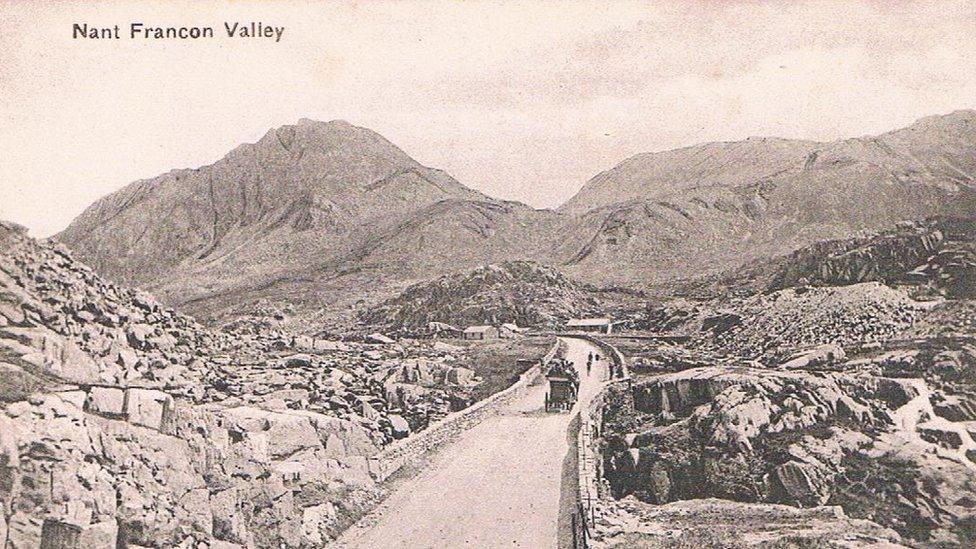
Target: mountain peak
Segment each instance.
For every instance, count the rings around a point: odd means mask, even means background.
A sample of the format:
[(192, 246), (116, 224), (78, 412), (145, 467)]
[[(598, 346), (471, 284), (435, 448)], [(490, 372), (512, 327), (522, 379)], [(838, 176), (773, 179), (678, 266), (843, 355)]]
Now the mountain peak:
[[(113, 278), (136, 284), (157, 280), (179, 264), (199, 269), (223, 261), (229, 253), (257, 268), (263, 262), (270, 271), (273, 265), (306, 260), (288, 256), (280, 242), (302, 241), (307, 249), (319, 249), (318, 257), (340, 252), (362, 238), (362, 227), (381, 222), (392, 222), (447, 198), (478, 199), (485, 198), (444, 173), (424, 167), (376, 132), (339, 120), (324, 122), (304, 118), (293, 124), (271, 129), (256, 143), (241, 145), (213, 164), (135, 183), (97, 201), (57, 237), (77, 250), (80, 257)], [(220, 273), (223, 279), (235, 273)], [(161, 248), (171, 252), (160, 256)]]
[(327, 148), (340, 146), (355, 147), (367, 146), (373, 149), (373, 153), (385, 154), (402, 158), (408, 158), (405, 153), (379, 134), (367, 128), (356, 126), (344, 120), (333, 120), (325, 122), (306, 118), (301, 118), (296, 124), (287, 124), (268, 130), (264, 136), (255, 145), (269, 144), (273, 145), (277, 143), (290, 149), (293, 143), (307, 148), (323, 147)]
[(314, 126), (337, 127), (355, 127), (350, 123), (343, 119), (335, 119), (328, 121), (317, 120), (303, 117), (298, 121), (297, 125), (302, 126)]

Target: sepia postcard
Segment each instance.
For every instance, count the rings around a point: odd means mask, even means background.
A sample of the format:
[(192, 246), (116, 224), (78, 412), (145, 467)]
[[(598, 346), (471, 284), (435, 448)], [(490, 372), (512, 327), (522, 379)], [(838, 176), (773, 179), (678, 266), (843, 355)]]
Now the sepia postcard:
[(765, 548), (976, 548), (976, 1), (968, 1), (226, 0), (0, 0), (0, 549)]

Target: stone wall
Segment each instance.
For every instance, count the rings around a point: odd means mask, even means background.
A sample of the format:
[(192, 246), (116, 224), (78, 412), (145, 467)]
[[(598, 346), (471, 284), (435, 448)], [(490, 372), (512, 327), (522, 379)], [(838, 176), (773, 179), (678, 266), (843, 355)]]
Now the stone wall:
[(600, 469), (602, 461), (598, 444), (601, 433), (601, 418), (608, 386), (630, 382), (630, 376), (627, 361), (623, 354), (614, 347), (599, 339), (589, 336), (573, 335), (587, 340), (597, 346), (612, 362), (611, 379), (607, 384), (585, 407), (581, 407), (579, 413), (579, 430), (577, 434), (578, 496), (579, 510), (590, 532), (594, 524), (596, 516), (600, 514), (601, 499), (609, 492), (602, 486)]
[(528, 386), (540, 375), (543, 369), (556, 355), (559, 351), (561, 343), (557, 340), (547, 352), (536, 364), (520, 375), (519, 379), (507, 388), (469, 407), (451, 414), (432, 424), (422, 431), (407, 438), (394, 442), (369, 459), (369, 473), (376, 481), (383, 482), (402, 467), (449, 440), (458, 434), (478, 424), (496, 413), (500, 407), (506, 403), (522, 389)]

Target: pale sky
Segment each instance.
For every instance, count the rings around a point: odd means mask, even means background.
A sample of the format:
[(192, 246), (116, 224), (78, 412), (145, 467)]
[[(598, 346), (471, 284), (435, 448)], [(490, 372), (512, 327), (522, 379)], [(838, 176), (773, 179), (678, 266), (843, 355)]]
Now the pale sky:
[[(459, 2), (102, 2), (90, 5), (0, 0), (0, 217), (28, 226), (35, 236), (47, 236), (63, 228), (92, 201), (135, 180), (180, 168), (211, 164), (240, 143), (257, 141), (268, 129), (306, 118), (343, 120), (378, 131), (423, 164), (448, 171), (462, 183), (496, 197), (519, 200), (537, 207), (557, 207), (589, 178), (634, 154), (717, 140), (735, 140), (757, 135), (826, 140), (881, 132), (909, 124), (919, 117), (976, 107), (976, 2)], [(217, 38), (197, 41), (128, 40), (126, 30), (134, 20), (149, 26), (213, 26)], [(258, 21), (285, 28), (282, 40), (226, 38), (223, 21)], [(121, 27), (123, 40), (72, 40), (72, 23)]]

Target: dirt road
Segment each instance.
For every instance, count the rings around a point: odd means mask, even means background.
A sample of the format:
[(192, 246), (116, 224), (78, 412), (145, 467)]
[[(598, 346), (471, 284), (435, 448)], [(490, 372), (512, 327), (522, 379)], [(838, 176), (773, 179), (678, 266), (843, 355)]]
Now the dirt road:
[[(570, 536), (569, 523), (575, 495), (575, 429), (569, 430), (576, 413), (547, 414), (543, 408), (547, 384), (540, 382), (524, 389), (496, 415), (462, 434), (457, 440), (439, 451), (421, 473), (400, 485), (374, 515), (348, 531), (336, 545), (353, 548), (403, 548), (512, 547), (541, 548), (565, 546)], [(581, 376), (580, 403), (585, 403), (598, 392), (606, 375), (606, 364), (603, 360), (586, 375), (586, 354), (599, 351), (585, 340), (564, 337), (568, 346), (567, 357), (579, 366)]]

